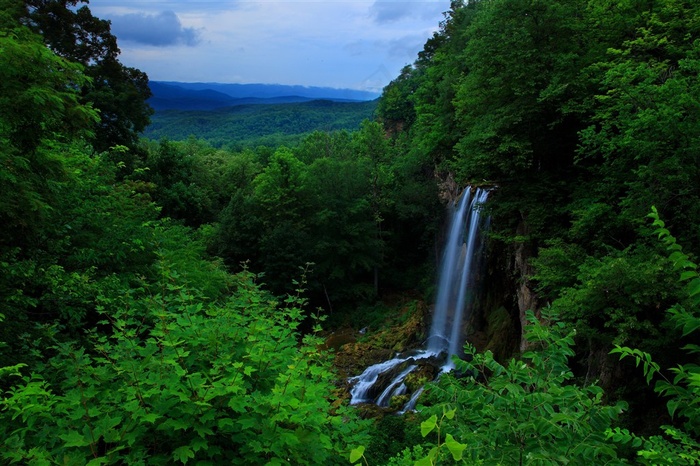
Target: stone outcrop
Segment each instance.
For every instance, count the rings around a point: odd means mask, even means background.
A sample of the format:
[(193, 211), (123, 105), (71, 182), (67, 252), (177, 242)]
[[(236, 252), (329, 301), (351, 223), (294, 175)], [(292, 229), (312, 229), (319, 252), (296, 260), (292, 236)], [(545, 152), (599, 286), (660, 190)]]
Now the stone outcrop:
[[(468, 338), (478, 351), (491, 350), (497, 360), (502, 361), (528, 349), (528, 343), (523, 337), (523, 327), (527, 325), (526, 314), (529, 309), (539, 316), (540, 304), (529, 278), (534, 272), (530, 262), (534, 252), (532, 245), (526, 241), (505, 242), (496, 238), (490, 238), (486, 252), (486, 262), (481, 280), (483, 285), (478, 304), (468, 322)], [(526, 216), (522, 215), (514, 232), (517, 238), (526, 238), (529, 233)]]
[[(538, 318), (540, 314), (537, 296), (531, 286), (529, 277), (534, 273), (529, 261), (533, 254), (532, 246), (526, 241), (522, 241), (517, 244), (513, 253), (513, 271), (514, 275), (517, 279), (516, 295), (517, 299), (518, 313), (521, 330), (527, 325), (526, 312), (531, 309)], [(526, 238), (529, 233), (525, 215), (523, 215), (518, 225), (516, 232), (517, 237)], [(523, 352), (528, 349), (528, 343), (521, 333), (520, 351)]]

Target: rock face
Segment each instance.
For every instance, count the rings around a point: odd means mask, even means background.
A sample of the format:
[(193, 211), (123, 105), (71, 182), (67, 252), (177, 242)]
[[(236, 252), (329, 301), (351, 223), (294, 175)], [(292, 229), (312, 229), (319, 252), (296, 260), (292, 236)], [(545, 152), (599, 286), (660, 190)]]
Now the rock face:
[(490, 240), (486, 250), (487, 257), (481, 280), (483, 286), (479, 297), (479, 301), (467, 324), (467, 339), (480, 352), (491, 350), (498, 361), (503, 362), (519, 351), (521, 338), (520, 311), (516, 294), (518, 285), (515, 273), (514, 258), (514, 251), (512, 247), (506, 247), (502, 243)]
[(456, 201), (463, 191), (463, 189), (454, 179), (453, 175), (449, 172), (444, 178), (436, 177), (438, 181), (438, 195), (443, 204), (446, 205), (449, 203)]
[[(507, 243), (495, 238), (490, 238), (486, 250), (486, 263), (481, 281), (483, 285), (478, 304), (468, 323), (468, 338), (478, 351), (492, 351), (496, 359), (502, 361), (529, 349), (528, 343), (523, 337), (523, 328), (527, 323), (526, 316), (527, 310), (532, 310), (536, 316), (540, 315), (540, 303), (529, 279), (534, 271), (529, 262), (534, 253), (532, 245), (526, 241), (512, 242)], [(517, 238), (525, 238), (529, 233), (527, 218), (523, 213), (518, 221), (514, 232)], [(498, 228), (497, 224), (492, 224), (492, 228)]]
[[(515, 248), (513, 258), (514, 274), (518, 279), (518, 284), (516, 292), (520, 325), (521, 329), (527, 325), (526, 314), (527, 310), (532, 310), (538, 318), (540, 315), (537, 297), (530, 284), (529, 278), (534, 272), (528, 260), (533, 256), (532, 247), (526, 242), (521, 242)], [(528, 233), (528, 228), (525, 216), (522, 217), (516, 231), (516, 236), (525, 237)], [(526, 339), (521, 335), (520, 351), (523, 352), (527, 350), (529, 345)]]
[[(498, 361), (503, 361), (526, 349), (527, 343), (522, 336), (522, 329), (526, 322), (526, 312), (531, 309), (538, 315), (539, 303), (527, 277), (532, 274), (532, 267), (528, 264), (533, 252), (532, 247), (527, 243), (507, 243), (491, 238), (487, 243), (485, 251), (486, 261), (477, 279), (482, 285), (472, 312), (466, 322), (466, 333), (468, 341), (479, 351), (491, 350)], [(450, 173), (438, 178), (438, 184), (441, 201), (446, 204), (455, 201), (463, 191)], [(527, 219), (524, 213), (519, 220), (515, 234), (522, 237), (528, 235)], [(498, 196), (498, 188), (494, 188), (494, 197)]]

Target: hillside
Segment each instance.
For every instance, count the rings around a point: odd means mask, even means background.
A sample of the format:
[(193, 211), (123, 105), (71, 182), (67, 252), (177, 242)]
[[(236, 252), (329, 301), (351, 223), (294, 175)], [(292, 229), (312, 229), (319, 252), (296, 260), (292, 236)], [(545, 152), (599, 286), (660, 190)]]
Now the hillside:
[(357, 129), (363, 120), (372, 118), (377, 105), (377, 101), (359, 102), (335, 102), (327, 100), (315, 100), (314, 101), (278, 104), (252, 104), (236, 105), (210, 110), (167, 110), (157, 111), (152, 117), (152, 123), (143, 134), (146, 138), (157, 139), (184, 140), (191, 135), (206, 140), (216, 147), (225, 145), (243, 147), (262, 145), (290, 144), (298, 141), (304, 134), (315, 131), (333, 131), (345, 129)]

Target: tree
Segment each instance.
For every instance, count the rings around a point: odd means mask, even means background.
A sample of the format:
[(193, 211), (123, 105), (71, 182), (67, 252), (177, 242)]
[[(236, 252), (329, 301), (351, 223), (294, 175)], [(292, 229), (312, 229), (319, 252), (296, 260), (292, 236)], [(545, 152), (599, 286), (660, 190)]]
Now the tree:
[(0, 172), (0, 219), (4, 226), (0, 235), (0, 244), (5, 247), (10, 244), (22, 245), (28, 234), (35, 233), (50, 207), (53, 187), (64, 175), (61, 158), (57, 154), (64, 143), (89, 136), (98, 116), (90, 105), (82, 104), (75, 87), (89, 84), (89, 78), (84, 75), (82, 67), (56, 55), (44, 46), (41, 38), (19, 23), (20, 3), (10, 0), (3, 0), (0, 16), (0, 44), (2, 51), (0, 58), (0, 165), (4, 168)]
[(375, 230), (374, 235), (376, 240), (382, 247), (378, 261), (374, 267), (374, 293), (379, 294), (379, 271), (384, 259), (384, 252), (385, 233), (383, 227), (384, 220), (383, 215), (390, 205), (391, 201), (386, 191), (392, 176), (388, 163), (389, 145), (387, 137), (381, 124), (365, 120), (360, 129), (353, 137), (353, 151), (359, 163), (365, 165), (369, 179), (369, 204), (375, 224)]
[[(672, 227), (678, 231), (679, 242), (697, 253), (700, 231), (698, 151), (700, 136), (697, 114), (699, 91), (697, 25), (694, 19), (698, 13), (696, 4), (662, 0), (650, 8), (647, 2), (624, 2), (611, 10), (606, 2), (592, 4), (588, 18), (594, 24), (618, 24), (606, 33), (596, 32), (594, 36), (618, 40), (582, 72), (591, 84), (591, 96), (588, 102), (589, 120), (580, 133), (577, 163), (584, 173), (579, 182), (574, 183), (570, 202), (564, 207), (569, 213), (570, 223), (558, 238), (541, 249), (537, 267), (542, 291), (550, 296), (564, 318), (583, 325), (582, 334), (590, 335), (588, 361), (595, 361), (592, 376), (599, 377), (604, 385), (623, 382), (611, 379), (611, 368), (620, 365), (607, 355), (612, 344), (629, 345), (651, 353), (663, 364), (674, 358), (677, 333), (669, 329), (667, 316), (659, 311), (677, 299), (678, 288), (667, 273), (668, 265), (655, 244), (648, 244), (648, 227), (642, 222), (649, 205), (657, 205)], [(566, 261), (559, 260), (566, 251), (573, 252)]]
[(139, 70), (123, 66), (118, 59), (119, 51), (115, 35), (111, 34), (109, 22), (93, 16), (87, 6), (74, 9), (80, 3), (87, 3), (87, 0), (26, 0), (25, 22), (35, 31), (41, 34), (46, 44), (60, 56), (83, 65), (87, 76), (91, 78), (91, 82), (79, 84), (81, 103), (91, 102), (100, 114), (100, 122), (94, 129), (95, 133), (93, 144), (96, 151), (101, 152), (119, 144), (135, 149), (139, 134), (149, 124), (152, 111), (146, 101), (151, 95), (146, 74)]
[(335, 157), (316, 158), (307, 168), (304, 177), (304, 186), (309, 202), (310, 210), (308, 214), (310, 260), (314, 262), (314, 272), (310, 277), (310, 284), (318, 284), (318, 292), (323, 294), (327, 305), (332, 309), (332, 304), (354, 302), (372, 296), (371, 273), (380, 262), (380, 254), (383, 245), (376, 235), (376, 224), (371, 202), (371, 192), (370, 175), (365, 164), (356, 160), (345, 160)]
[[(610, 213), (598, 234), (607, 237), (612, 236), (623, 242), (640, 230), (648, 206), (655, 205), (672, 223), (682, 241), (698, 244), (700, 240), (700, 208), (697, 201), (700, 197), (698, 182), (700, 178), (700, 122), (696, 111), (699, 105), (700, 80), (698, 76), (700, 45), (694, 38), (699, 30), (695, 17), (700, 13), (699, 7), (694, 4), (662, 0), (652, 9), (642, 9), (636, 14), (633, 34), (610, 50), (606, 58), (593, 65), (598, 86), (590, 125), (581, 132), (580, 159), (600, 181), (591, 192), (597, 194), (593, 202), (611, 204)], [(596, 212), (580, 209), (580, 222), (594, 223)]]
[(575, 119), (567, 113), (567, 103), (581, 91), (578, 75), (581, 65), (588, 57), (580, 52), (584, 24), (580, 19), (583, 9), (582, 3), (568, 0), (544, 3), (530, 0), (501, 0), (477, 3), (477, 12), (467, 30), (462, 53), (466, 71), (460, 79), (454, 105), (458, 119), (459, 139), (456, 149), (461, 156), (455, 165), (467, 176), (499, 181), (569, 167), (572, 160), (577, 128)]
[[(668, 425), (662, 426), (663, 434), (644, 438), (632, 434), (627, 430), (618, 428), (608, 433), (609, 437), (623, 444), (630, 444), (637, 449), (638, 463), (657, 465), (700, 464), (700, 444), (697, 439), (700, 434), (700, 366), (692, 362), (678, 364), (674, 367), (662, 368), (648, 352), (617, 345), (610, 353), (620, 355), (620, 359), (631, 358), (635, 360), (637, 366), (641, 365), (648, 385), (655, 379), (654, 390), (665, 398), (669, 415), (677, 420), (678, 427)], [(658, 211), (654, 206), (649, 217), (653, 220), (654, 232), (665, 246), (675, 270), (679, 275), (678, 282), (683, 284), (684, 302), (675, 305), (667, 311), (673, 324), (685, 337), (696, 334), (700, 328), (700, 277), (697, 264), (693, 263), (659, 217)], [(691, 343), (682, 348), (687, 354), (698, 354), (700, 348), (697, 344)]]
[(415, 68), (407, 65), (401, 71), (400, 75), (389, 83), (383, 90), (377, 109), (377, 114), (383, 125), (392, 133), (397, 133), (401, 131), (407, 131), (415, 121), (416, 115), (411, 96), (415, 91), (418, 86), (417, 72)]
[(254, 264), (259, 264), (260, 270), (264, 271), (267, 282), (275, 293), (283, 290), (286, 283), (290, 283), (297, 274), (298, 268), (311, 261), (311, 246), (309, 240), (309, 217), (310, 208), (308, 194), (304, 185), (304, 177), (307, 167), (288, 149), (283, 147), (277, 150), (267, 166), (253, 181), (255, 211), (262, 228), (258, 233), (259, 256), (254, 259)]

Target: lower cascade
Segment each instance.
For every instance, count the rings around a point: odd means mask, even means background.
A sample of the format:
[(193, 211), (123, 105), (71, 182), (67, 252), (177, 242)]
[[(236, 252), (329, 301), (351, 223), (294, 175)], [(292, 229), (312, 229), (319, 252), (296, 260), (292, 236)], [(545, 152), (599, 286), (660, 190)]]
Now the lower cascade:
[(474, 190), (467, 188), (457, 200), (450, 205), (445, 244), (439, 270), (436, 300), (430, 332), (423, 349), (397, 355), (392, 359), (370, 366), (361, 375), (349, 378), (351, 386), (351, 404), (373, 403), (381, 407), (389, 407), (393, 396), (407, 395), (408, 399), (400, 412), (413, 409), (422, 390), (422, 386), (417, 387), (406, 378), (419, 368), (428, 366), (439, 367), (438, 373), (450, 371), (455, 367), (451, 356), (459, 355), (464, 343), (464, 325), (474, 305), (477, 277), (482, 255), (482, 232), (488, 228), (488, 218), (482, 218), (480, 206), (487, 200), (488, 191), (480, 188)]

